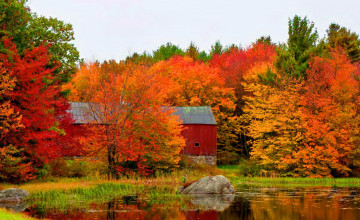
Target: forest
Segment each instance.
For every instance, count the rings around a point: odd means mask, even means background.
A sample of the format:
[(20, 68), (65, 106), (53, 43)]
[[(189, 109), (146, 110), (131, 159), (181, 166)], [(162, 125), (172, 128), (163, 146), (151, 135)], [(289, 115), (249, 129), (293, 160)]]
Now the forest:
[[(218, 165), (245, 164), (251, 175), (259, 175), (260, 170), (275, 172), (277, 176), (288, 177), (360, 177), (360, 40), (358, 34), (336, 23), (330, 24), (324, 37), (320, 37), (314, 23), (307, 17), (294, 16), (288, 20), (288, 40), (284, 43), (273, 42), (270, 36), (262, 36), (246, 47), (234, 44), (225, 46), (216, 41), (209, 51), (200, 51), (193, 41), (185, 50), (172, 43), (167, 43), (151, 52), (135, 53), (123, 60), (114, 60), (85, 62), (72, 42), (74, 38), (73, 26), (56, 18), (47, 18), (36, 14), (27, 7), (26, 1), (0, 1), (0, 134), (0, 181), (18, 183), (52, 175), (57, 176), (78, 177), (97, 174), (116, 178), (122, 175), (135, 174), (145, 176), (154, 175), (158, 172), (171, 172), (182, 166), (184, 158), (179, 154), (186, 142), (181, 135), (181, 122), (170, 110), (164, 111), (162, 106), (211, 106), (218, 125)], [(74, 120), (69, 112), (70, 102), (101, 103), (101, 118), (95, 123), (81, 126), (81, 132), (73, 126)]]

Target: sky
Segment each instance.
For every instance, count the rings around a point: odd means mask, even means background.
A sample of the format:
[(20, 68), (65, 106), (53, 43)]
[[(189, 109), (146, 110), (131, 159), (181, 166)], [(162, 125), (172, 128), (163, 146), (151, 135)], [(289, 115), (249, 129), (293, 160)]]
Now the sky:
[(170, 42), (183, 48), (187, 48), (190, 42), (194, 42), (201, 50), (209, 51), (212, 45), (218, 40), (224, 45), (236, 44), (246, 47), (260, 37), (268, 34), (274, 42), (287, 42), (288, 20), (296, 15), (305, 17), (314, 22), (320, 37), (325, 37), (328, 26), (334, 22), (346, 27), (360, 35), (360, 0), (246, 0), (117, 0), (28, 0), (28, 5), (33, 12), (46, 17), (55, 17), (73, 25), (76, 40), (73, 42), (78, 49), (82, 58), (89, 61), (114, 59), (118, 61), (135, 52), (141, 53), (145, 51), (151, 52), (157, 49), (160, 45)]

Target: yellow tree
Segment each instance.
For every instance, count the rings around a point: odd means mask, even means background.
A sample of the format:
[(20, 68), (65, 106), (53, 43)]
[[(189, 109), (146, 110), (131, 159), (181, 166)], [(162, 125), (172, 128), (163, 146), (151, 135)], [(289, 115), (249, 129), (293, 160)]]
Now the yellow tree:
[(299, 101), (299, 92), (302, 85), (297, 81), (290, 78), (280, 76), (271, 63), (258, 63), (245, 76), (243, 85), (246, 91), (244, 113), (242, 116), (242, 120), (246, 126), (248, 134), (252, 139), (251, 157), (257, 161), (267, 169), (274, 170), (280, 172), (284, 175), (294, 175), (294, 169), (296, 165), (296, 161), (293, 155), (301, 145), (304, 140), (304, 129), (301, 122), (301, 113)]

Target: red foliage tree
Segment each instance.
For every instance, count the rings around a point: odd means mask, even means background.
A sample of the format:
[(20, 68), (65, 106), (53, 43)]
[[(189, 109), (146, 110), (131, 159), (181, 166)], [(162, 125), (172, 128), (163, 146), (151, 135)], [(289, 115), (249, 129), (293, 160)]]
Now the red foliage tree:
[(237, 108), (239, 109), (244, 105), (242, 98), (244, 94), (244, 90), (241, 84), (244, 80), (245, 75), (256, 63), (260, 63), (264, 62), (269, 63), (273, 63), (276, 58), (275, 46), (266, 44), (260, 42), (247, 49), (241, 49), (233, 48), (230, 52), (224, 53), (220, 55), (214, 55), (210, 63), (211, 67), (215, 67), (220, 69), (219, 73), (221, 77), (225, 79), (226, 86), (230, 88), (234, 88), (236, 96), (238, 100), (238, 104)]
[(306, 130), (305, 136), (307, 140), (303, 149), (295, 155), (298, 160), (298, 172), (310, 176), (348, 176), (351, 172), (351, 168), (356, 162), (360, 151), (356, 148), (359, 144), (359, 133), (358, 129), (359, 125), (359, 86), (355, 76), (357, 70), (356, 66), (352, 64), (345, 54), (336, 50), (330, 53), (330, 57), (316, 57), (312, 58), (307, 71), (307, 77), (305, 91), (301, 100), (303, 107), (303, 119)]
[(59, 85), (53, 74), (54, 69), (47, 68), (49, 57), (47, 47), (43, 46), (36, 47), (30, 50), (26, 50), (21, 57), (18, 53), (16, 47), (9, 39), (4, 39), (3, 44), (11, 53), (0, 55), (0, 59), (6, 69), (11, 73), (11, 77), (16, 79), (14, 90), (10, 94), (10, 102), (15, 111), (22, 115), (22, 128), (15, 132), (9, 133), (6, 139), (7, 143), (25, 150), (30, 160), (39, 165), (46, 161), (63, 155), (69, 153), (64, 151), (62, 142), (72, 120), (70, 115), (66, 111), (70, 106), (60, 93)]

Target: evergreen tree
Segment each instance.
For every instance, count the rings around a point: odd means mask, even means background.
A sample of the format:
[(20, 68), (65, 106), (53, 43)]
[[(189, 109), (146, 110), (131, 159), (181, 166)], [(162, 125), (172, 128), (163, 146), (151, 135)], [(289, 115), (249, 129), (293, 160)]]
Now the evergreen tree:
[(354, 32), (352, 32), (348, 29), (344, 27), (340, 27), (338, 24), (332, 23), (327, 31), (327, 37), (326, 41), (328, 49), (333, 48), (340, 47), (344, 49), (351, 60), (352, 62), (356, 62), (360, 60), (360, 43), (359, 36)]
[(296, 15), (292, 20), (290, 18), (288, 27), (289, 27), (288, 33), (289, 37), (286, 45), (281, 45), (278, 49), (278, 54), (277, 67), (280, 71), (297, 78), (301, 78), (305, 76), (306, 71), (311, 54), (316, 51), (316, 48), (318, 40), (318, 35), (317, 31), (314, 26), (314, 23), (309, 21), (306, 17), (302, 19), (302, 18)]

